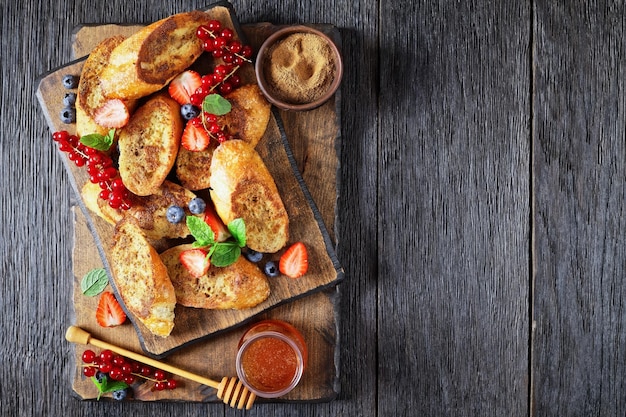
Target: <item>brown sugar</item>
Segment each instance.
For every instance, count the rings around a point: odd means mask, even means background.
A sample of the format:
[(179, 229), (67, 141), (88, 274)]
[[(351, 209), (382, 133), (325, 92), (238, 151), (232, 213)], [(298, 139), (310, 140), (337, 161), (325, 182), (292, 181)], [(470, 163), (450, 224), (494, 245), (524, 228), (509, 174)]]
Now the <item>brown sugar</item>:
[(290, 35), (271, 47), (268, 55), (269, 59), (264, 64), (264, 69), (267, 79), (277, 96), (282, 100), (295, 104), (309, 103), (321, 97), (328, 89), (333, 81), (336, 68), (331, 47), (322, 37), (312, 33), (296, 33)]

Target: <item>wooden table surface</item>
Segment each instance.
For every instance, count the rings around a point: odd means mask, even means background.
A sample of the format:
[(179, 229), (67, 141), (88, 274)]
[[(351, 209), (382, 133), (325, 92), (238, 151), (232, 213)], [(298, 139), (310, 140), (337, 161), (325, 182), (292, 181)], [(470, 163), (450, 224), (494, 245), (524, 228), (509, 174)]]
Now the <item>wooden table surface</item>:
[[(339, 257), (347, 275), (341, 285), (340, 328), (340, 395), (335, 401), (316, 404), (261, 404), (249, 412), (251, 416), (610, 416), (626, 414), (626, 284), (625, 196), (626, 192), (626, 13), (624, 3), (578, 0), (568, 2), (446, 1), (371, 2), (366, 0), (298, 2), (232, 0), (240, 22), (329, 23), (341, 28), (345, 69), (341, 100), (342, 129), (336, 227)], [(71, 349), (62, 336), (74, 317), (67, 295), (71, 290), (72, 218), (73, 193), (35, 96), (38, 75), (70, 61), (72, 29), (81, 23), (150, 22), (177, 12), (207, 6), (194, 0), (89, 2), (53, 0), (45, 3), (2, 0), (1, 118), (0, 141), (1, 196), (0, 345), (0, 414), (4, 416), (170, 416), (243, 415), (220, 404), (83, 402), (73, 398), (69, 382), (74, 367)]]

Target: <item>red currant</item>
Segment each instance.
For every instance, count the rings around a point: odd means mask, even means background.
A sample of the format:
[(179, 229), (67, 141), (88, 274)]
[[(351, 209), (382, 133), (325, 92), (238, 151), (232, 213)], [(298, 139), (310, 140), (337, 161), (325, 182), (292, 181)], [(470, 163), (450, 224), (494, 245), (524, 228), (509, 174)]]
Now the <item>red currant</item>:
[(153, 374), (155, 379), (159, 381), (164, 381), (166, 378), (166, 374), (163, 370), (157, 369), (156, 369)]
[(97, 369), (95, 366), (86, 366), (88, 367), (83, 367), (83, 375), (86, 377), (92, 377), (96, 375)]
[(87, 349), (89, 350), (85, 350), (82, 355), (82, 361), (85, 363), (93, 363), (96, 356), (95, 351)]
[(178, 385), (177, 381), (172, 379), (168, 379), (166, 382), (166, 388), (170, 390), (176, 389)]

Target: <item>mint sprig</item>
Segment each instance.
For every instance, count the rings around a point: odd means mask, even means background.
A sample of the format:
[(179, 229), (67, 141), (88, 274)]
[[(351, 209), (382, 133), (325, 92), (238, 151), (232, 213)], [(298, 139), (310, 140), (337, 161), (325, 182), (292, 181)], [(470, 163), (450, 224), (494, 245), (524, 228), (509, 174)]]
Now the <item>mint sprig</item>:
[(219, 242), (215, 241), (215, 234), (209, 225), (200, 218), (193, 216), (187, 216), (186, 223), (194, 239), (193, 246), (197, 248), (208, 248), (207, 258), (210, 259), (211, 264), (220, 267), (228, 266), (234, 263), (241, 254), (241, 248), (245, 246), (246, 242), (246, 230), (244, 220), (239, 218), (232, 221), (226, 226), (231, 234), (231, 238), (223, 242)]
[(107, 135), (103, 135), (96, 133), (85, 135), (80, 138), (80, 142), (86, 146), (97, 150), (104, 151), (104, 152), (108, 151), (113, 143), (115, 134), (115, 129), (110, 129)]
[(97, 268), (89, 271), (82, 279), (80, 285), (81, 287), (81, 291), (84, 295), (93, 297), (101, 293), (105, 288), (108, 284), (108, 276), (106, 272), (103, 268)]
[(123, 381), (119, 381), (111, 380), (108, 377), (104, 378), (100, 381), (95, 377), (91, 377), (92, 381), (98, 390), (98, 395), (97, 400), (99, 400), (103, 394), (114, 392), (119, 390), (123, 390), (129, 387), (129, 385)]
[(219, 94), (209, 94), (204, 98), (202, 106), (203, 111), (218, 116), (224, 115), (230, 112), (232, 107), (230, 102)]

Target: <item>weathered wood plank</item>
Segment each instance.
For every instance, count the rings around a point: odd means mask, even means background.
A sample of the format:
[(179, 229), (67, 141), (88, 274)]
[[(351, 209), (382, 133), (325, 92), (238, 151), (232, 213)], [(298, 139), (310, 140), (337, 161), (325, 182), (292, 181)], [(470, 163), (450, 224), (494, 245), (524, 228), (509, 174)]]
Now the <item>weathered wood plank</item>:
[(624, 174), (626, 170), (626, 46), (624, 42), (624, 3), (575, 1), (571, 2), (538, 2), (534, 16), (536, 24), (534, 54), (535, 80), (533, 148), (535, 259), (535, 298), (533, 314), (536, 325), (533, 350), (533, 400), (537, 415), (546, 416), (582, 415), (625, 415), (624, 391), (626, 385), (626, 352), (623, 347), (626, 337), (625, 299), (626, 249), (624, 238), (626, 185)]
[(380, 158), (378, 162), (378, 232), (376, 236), (378, 255), (378, 415), (445, 415), (466, 416), (487, 415), (528, 416), (529, 260), (530, 171), (529, 158), (529, 6), (510, 2), (417, 2), (409, 5), (388, 3), (381, 10), (379, 140)]

